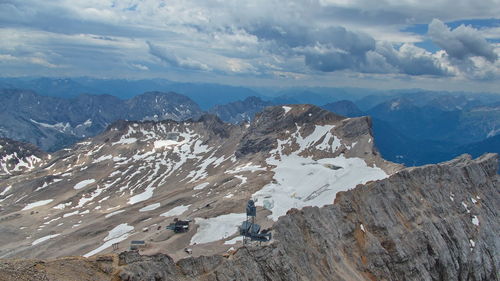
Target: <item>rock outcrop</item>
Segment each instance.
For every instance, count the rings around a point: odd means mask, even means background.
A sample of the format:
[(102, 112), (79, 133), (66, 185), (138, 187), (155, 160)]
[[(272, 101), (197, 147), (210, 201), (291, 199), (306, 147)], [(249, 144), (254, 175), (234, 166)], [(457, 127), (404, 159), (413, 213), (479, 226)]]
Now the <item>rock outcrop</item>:
[(148, 267), (149, 263), (139, 259), (124, 267), (121, 274), (122, 280), (155, 280), (154, 277), (161, 276), (162, 280), (371, 280), (498, 280), (500, 267), (499, 212), (500, 201), (498, 167), (498, 155), (488, 154), (475, 160), (465, 156), (441, 164), (405, 169), (387, 179), (369, 183), (338, 195), (334, 205), (291, 211), (273, 226), (276, 243), (263, 247), (243, 247), (228, 259), (209, 257), (181, 260), (174, 266), (170, 260), (165, 266), (168, 270), (155, 271)]
[[(273, 226), (274, 243), (264, 246), (253, 245), (241, 247), (227, 257), (217, 255), (183, 259), (176, 262), (166, 255), (142, 256), (135, 252), (125, 252), (99, 263), (95, 258), (86, 262), (95, 265), (93, 270), (100, 274), (107, 271), (105, 280), (117, 279), (124, 280), (232, 280), (386, 280), (499, 280), (500, 257), (500, 226), (498, 206), (500, 206), (500, 178), (498, 174), (498, 155), (487, 154), (475, 160), (466, 155), (445, 163), (404, 169), (386, 179), (368, 183), (338, 194), (333, 205), (291, 210)], [(13, 269), (15, 261), (0, 262), (0, 276)], [(39, 280), (57, 280), (48, 278)]]

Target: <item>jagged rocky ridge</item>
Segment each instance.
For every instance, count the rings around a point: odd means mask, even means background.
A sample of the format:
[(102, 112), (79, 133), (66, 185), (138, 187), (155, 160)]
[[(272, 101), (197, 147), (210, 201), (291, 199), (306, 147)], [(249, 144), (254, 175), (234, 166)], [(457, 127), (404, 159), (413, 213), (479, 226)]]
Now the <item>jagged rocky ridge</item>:
[(241, 248), (229, 259), (214, 256), (183, 260), (175, 264), (167, 258), (160, 261), (145, 257), (139, 258), (132, 253), (122, 254), (122, 259), (131, 259), (120, 275), (123, 280), (151, 280), (155, 276), (161, 276), (165, 280), (354, 280), (498, 280), (500, 244), (498, 239), (500, 232), (499, 210), (500, 202), (498, 167), (498, 155), (488, 154), (475, 160), (465, 156), (441, 164), (405, 169), (386, 179), (359, 186), (355, 190), (339, 193), (333, 205), (291, 211), (273, 226), (276, 242), (269, 246)]
[[(217, 255), (183, 259), (176, 262), (167, 255), (142, 256), (135, 252), (124, 252), (119, 255), (103, 256), (86, 260), (64, 259), (48, 262), (3, 260), (0, 264), (0, 272), (10, 274), (21, 280), (26, 280), (35, 275), (52, 280), (71, 280), (71, 275), (67, 269), (73, 264), (80, 264), (78, 271), (88, 275), (89, 271), (95, 273), (93, 280), (227, 280), (264, 280), (268, 281), (305, 280), (499, 280), (498, 271), (500, 265), (499, 254), (500, 245), (498, 240), (500, 227), (498, 216), (500, 178), (498, 174), (498, 154), (488, 154), (474, 160), (466, 155), (445, 163), (404, 169), (388, 178), (358, 186), (354, 189), (338, 194), (334, 204), (321, 207), (308, 207), (301, 210), (291, 210), (273, 225), (275, 239), (271, 245), (241, 247), (227, 257)], [(32, 266), (41, 263), (40, 267)]]

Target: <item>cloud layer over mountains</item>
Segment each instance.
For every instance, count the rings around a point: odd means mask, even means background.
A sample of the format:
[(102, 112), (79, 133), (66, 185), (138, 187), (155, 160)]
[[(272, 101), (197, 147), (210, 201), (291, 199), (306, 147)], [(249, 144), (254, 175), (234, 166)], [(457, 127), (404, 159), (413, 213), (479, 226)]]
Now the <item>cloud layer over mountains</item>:
[[(498, 58), (500, 51), (499, 5), (497, 0), (455, 2), (446, 0), (422, 3), (389, 0), (373, 2), (364, 0), (348, 1), (343, 0), (249, 1), (194, 1), (131, 0), (127, 1), (76, 1), (62, 0), (49, 2), (34, 0), (18, 1), (8, 0), (0, 3), (0, 34), (4, 40), (0, 48), (0, 69), (7, 76), (46, 75), (73, 75), (147, 77), (191, 75), (221, 77), (239, 77), (261, 79), (311, 79), (319, 77), (378, 77), (383, 74), (390, 78), (416, 79), (422, 77), (435, 79), (474, 80), (494, 80), (500, 77), (500, 64)], [(411, 27), (426, 25), (428, 30), (414, 31)], [(466, 19), (477, 19), (474, 25), (464, 25)]]

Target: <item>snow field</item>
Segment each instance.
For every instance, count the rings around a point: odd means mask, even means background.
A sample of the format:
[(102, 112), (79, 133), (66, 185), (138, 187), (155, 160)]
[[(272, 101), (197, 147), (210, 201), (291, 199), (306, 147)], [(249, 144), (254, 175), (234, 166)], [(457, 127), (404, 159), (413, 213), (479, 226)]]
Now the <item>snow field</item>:
[(196, 233), (191, 240), (190, 245), (208, 243), (224, 239), (231, 236), (238, 231), (238, 226), (240, 226), (243, 221), (246, 220), (246, 213), (239, 214), (235, 213), (230, 213), (232, 214), (222, 215), (217, 217), (205, 219), (201, 218), (195, 218), (195, 223), (199, 225), (199, 227)]

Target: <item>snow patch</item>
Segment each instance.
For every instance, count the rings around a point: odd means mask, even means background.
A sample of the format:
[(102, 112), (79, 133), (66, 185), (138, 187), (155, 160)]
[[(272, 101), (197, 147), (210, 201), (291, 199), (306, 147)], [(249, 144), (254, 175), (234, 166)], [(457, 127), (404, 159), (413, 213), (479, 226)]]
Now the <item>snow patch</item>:
[(72, 205), (72, 202), (68, 202), (66, 203), (62, 203), (55, 206), (52, 208), (62, 210), (71, 205)]
[(479, 221), (477, 217), (477, 216), (474, 215), (472, 218), (472, 223), (477, 226), (479, 226)]
[(467, 213), (470, 213), (470, 209), (469, 211), (467, 204), (462, 201), (461, 203), (464, 208), (466, 209)]
[(243, 237), (242, 236), (238, 236), (230, 240), (224, 242), (225, 245), (232, 245), (238, 243), (236, 242), (241, 242), (243, 241)]
[(78, 183), (74, 186), (74, 189), (78, 190), (83, 188), (89, 185), (94, 183), (95, 181), (95, 179), (87, 179), (89, 180), (84, 180)]
[(0, 196), (2, 196), (6, 194), (12, 187), (13, 186), (7, 186), (0, 194)]
[(475, 241), (471, 239), (468, 241), (470, 242), (471, 250), (475, 247)]
[(31, 209), (37, 207), (41, 206), (46, 205), (52, 202), (55, 199), (48, 199), (46, 200), (42, 200), (28, 204), (22, 209), (22, 211)]
[(247, 172), (264, 171), (266, 170), (266, 168), (259, 166), (251, 164), (253, 163), (248, 163), (248, 164), (241, 166), (236, 167), (235, 169), (226, 171), (225, 173), (228, 174), (234, 174), (249, 171)]
[(288, 106), (282, 106), (282, 107), (285, 112), (285, 116), (292, 108)]
[(247, 182), (247, 178), (243, 176), (237, 175), (235, 175), (235, 177), (241, 180), (241, 185), (245, 184)]
[(98, 163), (103, 161), (112, 159), (114, 157), (111, 155), (106, 155), (102, 156), (98, 158), (93, 161), (94, 163)]
[(55, 237), (59, 236), (61, 234), (55, 234), (51, 235), (48, 235), (40, 238), (33, 241), (31, 245), (33, 246), (39, 244)]
[(128, 204), (135, 204), (140, 202), (145, 201), (149, 199), (153, 196), (153, 192), (155, 188), (153, 187), (147, 186), (149, 187), (146, 187), (145, 191), (130, 198), (129, 199)]
[(108, 218), (123, 212), (126, 210), (117, 210), (119, 211), (115, 211), (111, 213), (105, 215), (105, 218)]
[(185, 142), (180, 142), (172, 140), (159, 140), (154, 142), (154, 148), (157, 149), (166, 148), (170, 148), (173, 146), (175, 146), (183, 144)]
[(112, 229), (104, 239), (105, 243), (96, 249), (85, 254), (84, 257), (89, 257), (98, 253), (104, 250), (109, 247), (115, 243), (118, 243), (125, 240), (129, 237), (130, 233), (134, 228), (134, 227), (129, 225), (126, 223), (119, 225)]
[(161, 214), (160, 216), (168, 217), (173, 216), (177, 216), (182, 215), (186, 210), (187, 212), (188, 208), (192, 205), (183, 206), (185, 205), (182, 205), (175, 207), (170, 210), (166, 212)]
[(11, 188), (13, 186), (8, 186), (4, 189), (5, 190), (1, 192), (0, 195), (1, 196), (5, 195)]
[(206, 182), (207, 183), (203, 183), (198, 185), (193, 188), (193, 190), (201, 190), (208, 186), (210, 183)]
[(150, 211), (154, 210), (160, 207), (162, 205), (159, 203), (155, 203), (144, 207), (139, 210), (139, 212), (143, 212)]
[(234, 213), (230, 214), (222, 215), (217, 217), (205, 219), (201, 218), (195, 218), (195, 222), (199, 225), (197, 232), (191, 239), (190, 245), (208, 243), (216, 241), (225, 239), (238, 231), (238, 226), (247, 218), (245, 213), (240, 214)]

